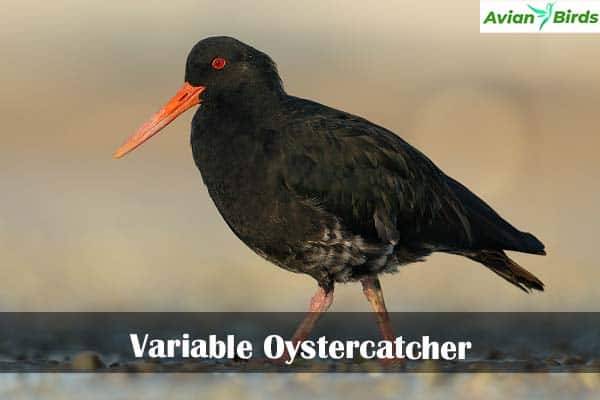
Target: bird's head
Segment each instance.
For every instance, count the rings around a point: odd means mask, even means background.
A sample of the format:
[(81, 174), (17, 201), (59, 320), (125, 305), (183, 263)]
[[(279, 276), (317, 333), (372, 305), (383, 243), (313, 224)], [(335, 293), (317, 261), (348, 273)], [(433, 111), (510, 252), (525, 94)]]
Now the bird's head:
[(275, 64), (267, 55), (233, 38), (220, 36), (203, 39), (193, 47), (187, 58), (184, 85), (165, 105), (124, 142), (122, 146), (113, 153), (114, 158), (119, 158), (134, 150), (157, 133), (185, 111), (201, 103), (210, 104), (224, 104), (249, 100), (251, 96), (259, 94), (265, 95), (270, 93), (277, 95), (283, 93), (282, 85)]

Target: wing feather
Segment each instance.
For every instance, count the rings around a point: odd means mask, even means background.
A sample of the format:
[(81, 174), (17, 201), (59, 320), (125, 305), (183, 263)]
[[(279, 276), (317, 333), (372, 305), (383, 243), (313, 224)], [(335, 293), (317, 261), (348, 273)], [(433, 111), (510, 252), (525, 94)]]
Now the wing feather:
[(433, 248), (464, 248), (472, 241), (469, 222), (461, 203), (447, 184), (446, 176), (423, 154), (391, 132), (361, 118), (330, 109), (320, 109), (308, 118), (298, 118), (297, 122), (287, 127), (292, 143), (286, 157), (284, 181), (298, 194), (307, 198), (316, 199), (324, 209), (340, 218), (347, 229), (366, 238), (389, 242), (425, 242)]
[(481, 199), (455, 180), (447, 176), (422, 153), (393, 133), (364, 119), (305, 100), (296, 99), (305, 103), (300, 107), (291, 107), (301, 113), (284, 130), (288, 136), (290, 144), (284, 157), (282, 179), (298, 195), (318, 202), (323, 209), (340, 219), (346, 228), (354, 234), (368, 239), (402, 244), (409, 247), (424, 246), (433, 251), (451, 251), (469, 249), (504, 249), (543, 254), (545, 246), (532, 235), (519, 231), (501, 217)]

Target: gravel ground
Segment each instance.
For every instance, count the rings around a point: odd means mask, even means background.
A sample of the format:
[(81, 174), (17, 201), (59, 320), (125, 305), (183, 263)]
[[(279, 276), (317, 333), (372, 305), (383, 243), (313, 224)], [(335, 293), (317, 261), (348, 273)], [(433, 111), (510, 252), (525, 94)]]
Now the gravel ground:
[(378, 374), (196, 374), (143, 375), (121, 374), (98, 375), (94, 374), (1, 374), (0, 379), (0, 398), (13, 400), (28, 399), (86, 399), (99, 400), (142, 399), (146, 400), (171, 399), (207, 399), (215, 400), (236, 398), (253, 399), (304, 399), (308, 398), (343, 399), (355, 399), (380, 398), (384, 399), (407, 398), (447, 399), (451, 398), (492, 400), (497, 399), (597, 399), (600, 391), (600, 375), (596, 374), (404, 374), (400, 375)]

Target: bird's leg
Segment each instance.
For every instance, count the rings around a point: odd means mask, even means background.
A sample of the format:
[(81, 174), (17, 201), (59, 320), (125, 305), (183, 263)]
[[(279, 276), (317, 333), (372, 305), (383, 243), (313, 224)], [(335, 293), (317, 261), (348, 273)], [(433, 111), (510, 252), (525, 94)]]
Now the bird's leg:
[[(376, 314), (378, 325), (382, 336), (384, 340), (395, 341), (396, 337), (393, 332), (388, 312), (385, 303), (381, 286), (378, 277), (374, 276), (371, 276), (361, 279), (363, 292), (370, 303), (373, 310)], [(381, 361), (385, 364), (392, 363), (401, 364), (403, 365), (405, 361), (401, 359), (386, 360)]]
[[(291, 341), (294, 345), (307, 339), (316, 324), (322, 313), (327, 312), (333, 301), (333, 285), (331, 285), (326, 287), (320, 286), (311, 299), (309, 307), (309, 311), (297, 328), (291, 339)], [(274, 360), (276, 363), (281, 364), (285, 363), (291, 358), (286, 350), (283, 355), (283, 356), (278, 359)]]
[(309, 336), (315, 325), (322, 313), (327, 311), (333, 302), (333, 286), (329, 288), (325, 288), (320, 286), (311, 299), (308, 313), (298, 327), (291, 339), (294, 344), (306, 340)]
[(392, 341), (396, 338), (393, 333), (388, 313), (386, 308), (382, 290), (378, 277), (366, 277), (361, 280), (363, 292), (370, 303), (373, 310), (376, 314), (378, 323), (383, 339)]

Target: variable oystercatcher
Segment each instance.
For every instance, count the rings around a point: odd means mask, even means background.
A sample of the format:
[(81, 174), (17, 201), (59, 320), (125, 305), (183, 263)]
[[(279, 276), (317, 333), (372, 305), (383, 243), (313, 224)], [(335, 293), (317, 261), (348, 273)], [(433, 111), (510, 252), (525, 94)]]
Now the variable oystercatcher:
[(505, 250), (544, 255), (544, 245), (532, 235), (516, 229), (467, 188), (441, 171), (426, 156), (393, 133), (360, 117), (286, 94), (274, 62), (266, 54), (231, 37), (211, 37), (198, 42), (187, 57), (184, 85), (176, 95), (114, 153), (118, 159), (133, 150), (158, 132), (184, 111), (201, 103), (192, 121), (191, 144), (194, 159), (210, 195), (228, 225), (239, 238), (262, 257), (287, 270), (312, 276), (320, 286), (310, 302), (310, 311), (293, 336), (296, 341), (306, 339), (318, 318), (332, 304), (334, 282), (361, 281), (365, 294), (377, 316), (384, 339), (394, 339), (377, 275), (386, 272), (395, 272), (399, 266), (422, 260), (434, 251), (461, 255), (482, 264), (509, 282), (524, 290), (543, 290), (543, 282), (506, 256)]

